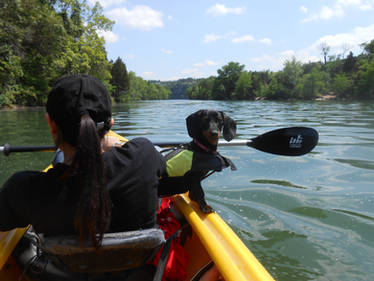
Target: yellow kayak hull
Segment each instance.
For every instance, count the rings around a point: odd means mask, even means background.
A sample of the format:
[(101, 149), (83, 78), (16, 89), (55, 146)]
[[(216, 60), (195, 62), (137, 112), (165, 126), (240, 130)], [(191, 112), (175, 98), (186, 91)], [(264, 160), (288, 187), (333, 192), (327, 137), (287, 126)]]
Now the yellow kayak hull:
[[(186, 242), (184, 246), (191, 258), (187, 270), (187, 280), (190, 280), (203, 267), (211, 261), (216, 265), (224, 280), (229, 281), (275, 281), (272, 277), (247, 247), (217, 213), (212, 213), (207, 215), (201, 212), (198, 206), (190, 200), (187, 194), (183, 194), (172, 197), (175, 204), (191, 226), (193, 231), (193, 235)], [(27, 230), (27, 228), (16, 229), (6, 232), (0, 232), (0, 280), (13, 281), (19, 280), (22, 271), (14, 261), (12, 257), (12, 253), (17, 244)], [(124, 142), (128, 141), (114, 132), (110, 132), (111, 136), (119, 137)], [(21, 280), (29, 280), (25, 278)]]

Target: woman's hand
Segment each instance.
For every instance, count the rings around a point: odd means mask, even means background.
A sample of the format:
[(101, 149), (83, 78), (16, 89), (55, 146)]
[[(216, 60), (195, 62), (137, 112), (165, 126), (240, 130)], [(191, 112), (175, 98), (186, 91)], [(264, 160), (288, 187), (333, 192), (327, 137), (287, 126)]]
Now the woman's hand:
[(112, 147), (117, 146), (119, 147), (123, 145), (123, 143), (120, 138), (113, 136), (104, 136), (104, 137), (101, 143), (102, 152), (105, 152), (109, 151)]

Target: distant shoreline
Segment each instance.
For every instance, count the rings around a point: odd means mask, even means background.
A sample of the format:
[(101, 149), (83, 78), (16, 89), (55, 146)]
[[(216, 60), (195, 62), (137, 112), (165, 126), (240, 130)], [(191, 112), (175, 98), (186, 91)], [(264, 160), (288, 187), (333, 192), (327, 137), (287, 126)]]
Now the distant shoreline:
[[(288, 102), (292, 101), (292, 102), (296, 101), (307, 102), (312, 102), (316, 101), (317, 102), (322, 101), (349, 102), (362, 102), (367, 100), (357, 99), (340, 99), (336, 97), (338, 96), (331, 94), (328, 95), (325, 95), (314, 99), (314, 100), (289, 99), (287, 100), (267, 100), (262, 98), (258, 98), (255, 100), (239, 100), (242, 101), (254, 102), (259, 101), (271, 101)], [(9, 111), (35, 110), (43, 109), (46, 107), (42, 106), (31, 106), (15, 105), (11, 105), (13, 106), (0, 107), (0, 112)], [(239, 101), (237, 100), (222, 100), (225, 101)], [(191, 99), (190, 101), (192, 101), (195, 99)], [(213, 101), (211, 100), (205, 100), (208, 101)], [(116, 102), (115, 104), (112, 105), (116, 105)], [(185, 99), (188, 100), (190, 99)], [(369, 100), (372, 101), (374, 100)]]

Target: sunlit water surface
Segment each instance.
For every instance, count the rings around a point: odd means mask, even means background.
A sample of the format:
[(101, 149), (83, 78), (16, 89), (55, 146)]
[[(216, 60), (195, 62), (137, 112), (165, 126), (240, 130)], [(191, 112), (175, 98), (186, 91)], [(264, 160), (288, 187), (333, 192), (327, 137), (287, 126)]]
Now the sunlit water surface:
[[(320, 133), (320, 142), (313, 152), (301, 157), (289, 157), (267, 154), (247, 147), (221, 148), (220, 152), (234, 161), (239, 170), (233, 172), (227, 169), (206, 179), (203, 184), (208, 201), (228, 223), (277, 280), (374, 280), (374, 103), (310, 103), (183, 101), (169, 101), (142, 102), (114, 106), (115, 131), (129, 138), (144, 136), (154, 141), (189, 141), (185, 125), (185, 117), (196, 110), (204, 108), (222, 110), (238, 122), (238, 139), (248, 139), (273, 129), (289, 126), (307, 126), (315, 128)], [(9, 143), (13, 145), (31, 145), (52, 144), (44, 117), (44, 108), (30, 110), (0, 111), (0, 144)], [(14, 171), (26, 169), (40, 170), (50, 161), (52, 153), (17, 153), (8, 157), (0, 156), (0, 187)]]

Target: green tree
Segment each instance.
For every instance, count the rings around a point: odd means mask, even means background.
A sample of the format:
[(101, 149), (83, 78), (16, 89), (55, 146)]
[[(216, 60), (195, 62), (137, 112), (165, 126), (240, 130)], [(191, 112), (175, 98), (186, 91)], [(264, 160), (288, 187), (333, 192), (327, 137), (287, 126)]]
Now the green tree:
[(234, 94), (236, 83), (239, 77), (245, 66), (241, 65), (237, 62), (229, 62), (228, 64), (217, 70), (218, 75), (215, 81), (213, 92), (213, 99), (224, 100), (234, 99)]
[(271, 78), (269, 83), (263, 87), (263, 93), (262, 95), (266, 98), (264, 99), (273, 100), (286, 100), (290, 98), (291, 94), (289, 89), (285, 87), (285, 83), (283, 83), (284, 77), (283, 73), (282, 72), (278, 72), (274, 74), (273, 74)]
[(342, 98), (346, 98), (352, 95), (354, 91), (353, 90), (353, 81), (347, 74), (343, 73), (338, 73), (335, 77), (332, 82), (331, 88), (334, 93), (337, 97)]
[(363, 43), (362, 45), (364, 48), (365, 53), (370, 56), (373, 56), (374, 54), (374, 39), (372, 40), (368, 43)]
[(261, 72), (252, 72), (252, 83), (253, 91), (256, 97), (264, 98), (265, 96), (264, 91), (265, 85), (269, 84), (272, 76), (271, 72), (267, 71), (263, 71)]
[(282, 85), (284, 89), (284, 93), (282, 95), (283, 98), (294, 98), (295, 96), (295, 88), (303, 72), (302, 66), (301, 62), (297, 61), (295, 57), (292, 58), (292, 59), (285, 62), (283, 70), (278, 77), (279, 81)]
[(364, 61), (360, 68), (358, 75), (359, 80), (357, 88), (356, 97), (360, 99), (374, 99), (374, 57), (369, 61)]
[(357, 60), (354, 56), (352, 52), (351, 51), (344, 61), (343, 66), (343, 72), (348, 73), (350, 73), (354, 71), (356, 67), (356, 64)]
[(146, 81), (140, 77), (136, 76), (135, 72), (130, 71), (129, 76), (130, 89), (126, 92), (125, 96), (121, 96), (120, 102), (126, 102), (132, 100), (149, 100), (164, 99), (168, 99), (170, 95), (171, 91), (167, 87), (159, 85)]
[(97, 30), (107, 30), (111, 28), (112, 22), (104, 17), (100, 5), (90, 6), (83, 0), (2, 0), (0, 6), (0, 93), (6, 93), (7, 98), (2, 98), (3, 102), (29, 105), (44, 104), (51, 82), (63, 74), (86, 73), (96, 76), (108, 85), (110, 78), (110, 65), (107, 60), (104, 45), (104, 39), (97, 36)]
[(207, 100), (212, 99), (212, 93), (216, 78), (212, 76), (211, 77), (204, 79), (202, 79), (197, 83), (187, 89), (187, 96), (191, 99), (196, 99)]
[(252, 73), (245, 71), (243, 71), (240, 75), (236, 83), (235, 88), (235, 99), (242, 100), (252, 100), (255, 98), (255, 94), (252, 87)]
[(116, 102), (119, 102), (121, 96), (125, 95), (126, 91), (128, 91), (130, 86), (129, 81), (129, 77), (126, 66), (119, 56), (116, 61), (114, 63), (111, 69), (111, 81), (110, 81), (113, 86), (112, 96), (113, 96)]
[(297, 97), (301, 99), (310, 100), (314, 99), (327, 91), (326, 82), (326, 76), (324, 72), (322, 72), (320, 67), (315, 66), (310, 73), (303, 75), (299, 81), (298, 85), (296, 87)]

